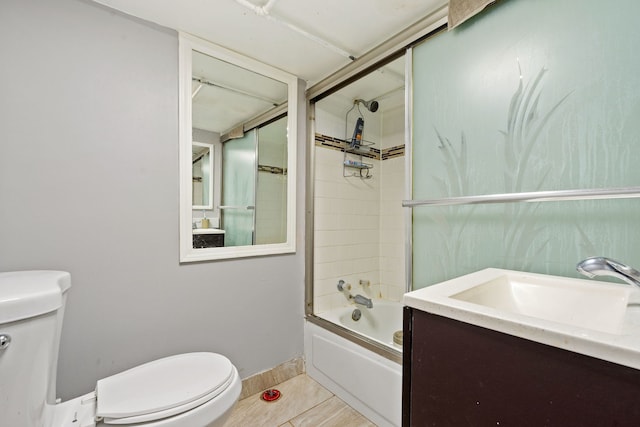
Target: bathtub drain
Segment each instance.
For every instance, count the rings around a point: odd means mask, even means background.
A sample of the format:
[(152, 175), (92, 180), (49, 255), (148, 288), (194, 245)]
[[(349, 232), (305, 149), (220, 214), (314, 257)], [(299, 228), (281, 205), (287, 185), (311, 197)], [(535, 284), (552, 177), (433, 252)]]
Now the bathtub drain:
[(353, 311), (351, 316), (353, 321), (358, 321), (361, 317), (362, 314), (360, 309), (357, 308)]

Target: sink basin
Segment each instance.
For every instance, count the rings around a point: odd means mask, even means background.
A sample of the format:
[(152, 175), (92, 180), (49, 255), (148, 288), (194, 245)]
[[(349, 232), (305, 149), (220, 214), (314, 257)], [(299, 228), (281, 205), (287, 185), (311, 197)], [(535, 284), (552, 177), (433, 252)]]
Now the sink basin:
[(610, 333), (619, 333), (626, 311), (631, 288), (623, 285), (602, 284), (576, 279), (502, 271), (496, 278), (475, 285), (462, 292), (452, 295), (451, 298), (500, 310)]
[(489, 268), (405, 294), (402, 302), (409, 307), (565, 349), (585, 354), (640, 369), (640, 305), (631, 302), (640, 299), (640, 292), (630, 285), (603, 282), (499, 269)]

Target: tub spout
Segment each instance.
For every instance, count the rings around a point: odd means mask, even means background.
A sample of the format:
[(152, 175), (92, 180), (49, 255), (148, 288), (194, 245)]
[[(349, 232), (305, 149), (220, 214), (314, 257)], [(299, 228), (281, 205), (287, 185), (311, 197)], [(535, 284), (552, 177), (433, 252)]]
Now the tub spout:
[(358, 294), (359, 295), (354, 296), (353, 298), (355, 303), (361, 305), (362, 305), (370, 309), (373, 308), (373, 304), (371, 299)]
[(624, 281), (635, 286), (640, 287), (640, 272), (631, 267), (611, 259), (603, 257), (592, 257), (579, 262), (576, 268), (582, 274), (590, 278), (593, 278), (597, 276), (612, 276)]

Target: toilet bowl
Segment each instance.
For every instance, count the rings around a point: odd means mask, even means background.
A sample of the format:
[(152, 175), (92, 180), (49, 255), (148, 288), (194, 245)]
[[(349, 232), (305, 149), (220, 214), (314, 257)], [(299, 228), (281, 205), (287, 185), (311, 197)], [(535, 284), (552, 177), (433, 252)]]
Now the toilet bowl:
[(227, 418), (241, 391), (241, 383), (236, 369), (226, 357), (213, 353), (187, 353), (153, 361), (98, 381), (95, 391), (57, 405), (52, 409), (53, 421), (50, 427), (86, 427), (111, 426), (116, 427), (131, 426), (142, 427), (221, 426)]
[(237, 370), (227, 358), (219, 354), (206, 352), (186, 353), (155, 360), (97, 381), (94, 391), (65, 402), (58, 402), (55, 398), (56, 367), (62, 321), (67, 291), (70, 287), (69, 273), (52, 271), (0, 272), (0, 382), (0, 410), (2, 425), (32, 427), (97, 427), (101, 426), (170, 427), (218, 427), (224, 423), (240, 395), (241, 383)]

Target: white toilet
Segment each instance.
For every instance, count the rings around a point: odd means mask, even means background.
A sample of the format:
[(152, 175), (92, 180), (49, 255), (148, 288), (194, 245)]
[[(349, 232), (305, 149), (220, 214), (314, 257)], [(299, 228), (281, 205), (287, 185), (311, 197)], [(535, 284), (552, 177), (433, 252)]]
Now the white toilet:
[(95, 391), (63, 403), (57, 402), (55, 392), (58, 351), (67, 290), (70, 286), (70, 273), (55, 271), (25, 271), (0, 273), (0, 425), (22, 427), (92, 427), (105, 426), (166, 427), (217, 427), (223, 425), (240, 395), (241, 385), (237, 370), (226, 357), (213, 353), (187, 353), (153, 361), (98, 381)]

